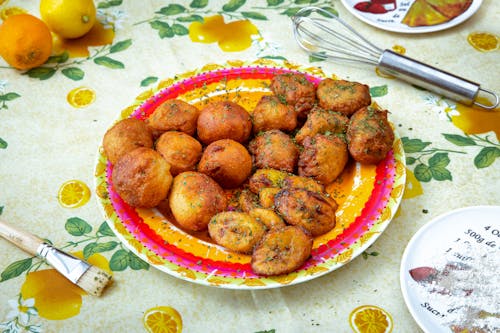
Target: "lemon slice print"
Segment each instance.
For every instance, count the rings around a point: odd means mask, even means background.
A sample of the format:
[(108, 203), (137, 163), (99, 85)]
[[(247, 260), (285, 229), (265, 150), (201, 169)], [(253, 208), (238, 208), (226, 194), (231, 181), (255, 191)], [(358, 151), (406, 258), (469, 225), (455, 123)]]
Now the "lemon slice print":
[(81, 207), (89, 201), (90, 197), (90, 189), (86, 184), (81, 181), (77, 180), (69, 180), (62, 184), (58, 192), (58, 200), (61, 206), (68, 208), (74, 208)]
[(372, 305), (363, 305), (353, 310), (350, 315), (349, 318), (350, 325), (354, 332), (359, 333), (388, 333), (392, 332), (393, 328), (393, 320), (389, 313), (383, 309), (379, 307)]
[(67, 96), (67, 100), (70, 105), (76, 108), (82, 108), (87, 106), (94, 102), (96, 96), (95, 92), (91, 89), (87, 87), (79, 87), (70, 91)]
[(153, 333), (182, 333), (182, 320), (180, 314), (174, 308), (167, 306), (159, 306), (157, 307), (151, 308), (146, 311), (143, 318), (143, 322), (144, 326), (148, 332)]
[(476, 49), (482, 52), (487, 52), (497, 50), (499, 47), (499, 40), (498, 36), (488, 32), (473, 32), (468, 35), (467, 39), (470, 44)]

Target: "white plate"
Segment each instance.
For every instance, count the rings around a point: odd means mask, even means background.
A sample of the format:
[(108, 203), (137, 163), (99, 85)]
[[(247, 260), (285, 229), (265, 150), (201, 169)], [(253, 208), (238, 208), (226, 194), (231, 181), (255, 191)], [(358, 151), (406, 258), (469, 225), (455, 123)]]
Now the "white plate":
[[(416, 0), (394, 0), (395, 4), (384, 5), (389, 11), (385, 12), (387, 13), (375, 14), (367, 12), (362, 12), (354, 7), (357, 3), (371, 1), (369, 0), (341, 0), (342, 3), (350, 13), (364, 22), (381, 29), (395, 32), (408, 33), (424, 33), (438, 31), (450, 28), (463, 22), (473, 15), (478, 10), (482, 3), (482, 0), (473, 0), (469, 7), (460, 15), (440, 24), (425, 26), (412, 27), (402, 23), (401, 22), (411, 6)], [(378, 0), (370, 0), (373, 2)]]
[[(400, 272), (400, 282), (403, 295), (410, 312), (420, 327), (426, 332), (451, 332), (452, 321), (456, 324), (455, 319), (459, 316), (463, 317), (464, 310), (473, 306), (478, 306), (480, 310), (498, 312), (498, 305), (500, 301), (500, 294), (484, 296), (483, 287), (498, 289), (500, 282), (498, 271), (500, 264), (500, 206), (476, 206), (455, 210), (440, 216), (427, 223), (414, 235), (403, 254)], [(474, 281), (480, 276), (490, 276), (479, 289)], [(425, 279), (426, 273), (424, 267), (435, 268), (434, 278)], [(488, 320), (496, 320), (495, 326), (500, 324), (500, 318), (494, 318), (488, 315)], [(472, 316), (471, 321), (475, 327), (479, 320), (476, 316)], [(451, 298), (446, 294), (445, 289), (458, 296)], [(453, 263), (455, 267), (443, 267), (446, 262)], [(421, 277), (417, 277), (419, 268)], [(462, 266), (461, 271), (457, 266)]]

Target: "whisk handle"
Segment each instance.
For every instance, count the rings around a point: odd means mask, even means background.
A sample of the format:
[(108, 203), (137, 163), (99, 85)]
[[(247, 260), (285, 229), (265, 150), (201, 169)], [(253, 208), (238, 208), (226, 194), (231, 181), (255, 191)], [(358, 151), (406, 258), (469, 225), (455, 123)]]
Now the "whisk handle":
[[(437, 93), (460, 102), (466, 105), (471, 105), (475, 104), (488, 109), (492, 109), (499, 105), (499, 97), (494, 93), (488, 90), (481, 88), (479, 84), (470, 81), (438, 69), (431, 66), (389, 50), (385, 50), (380, 57), (378, 66), (382, 71), (413, 84)], [(492, 105), (485, 105), (475, 102), (480, 91), (486, 92), (496, 98)]]

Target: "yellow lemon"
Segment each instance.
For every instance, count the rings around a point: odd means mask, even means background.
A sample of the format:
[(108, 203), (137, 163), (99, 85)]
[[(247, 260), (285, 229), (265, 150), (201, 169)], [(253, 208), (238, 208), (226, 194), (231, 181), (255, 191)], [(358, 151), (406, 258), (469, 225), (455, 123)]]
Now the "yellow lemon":
[(25, 14), (28, 12), (24, 9), (19, 7), (9, 7), (2, 9), (0, 12), (0, 18), (4, 21), (9, 17), (15, 15), (21, 14)]
[(174, 308), (167, 306), (159, 306), (147, 310), (144, 314), (143, 321), (144, 326), (148, 332), (153, 333), (178, 333), (182, 332), (182, 320), (180, 314)]
[(392, 332), (393, 328), (393, 321), (391, 316), (386, 311), (379, 307), (371, 305), (363, 305), (353, 310), (350, 315), (349, 319), (351, 327), (355, 333), (388, 333)]
[(469, 34), (467, 39), (470, 44), (476, 49), (483, 52), (492, 51), (498, 49), (499, 45), (499, 37), (491, 33), (485, 32), (474, 32)]
[(58, 192), (58, 200), (61, 205), (66, 208), (74, 208), (81, 207), (89, 201), (90, 197), (90, 189), (86, 184), (81, 181), (77, 180), (69, 180), (61, 185)]
[(40, 0), (40, 13), (42, 18), (47, 24), (52, 31), (63, 38), (71, 39), (80, 37), (86, 34), (94, 25), (96, 18), (96, 9), (93, 0)]
[(91, 104), (95, 99), (95, 93), (92, 89), (85, 87), (79, 87), (70, 91), (67, 96), (67, 100), (70, 105), (76, 108), (82, 108), (87, 106)]

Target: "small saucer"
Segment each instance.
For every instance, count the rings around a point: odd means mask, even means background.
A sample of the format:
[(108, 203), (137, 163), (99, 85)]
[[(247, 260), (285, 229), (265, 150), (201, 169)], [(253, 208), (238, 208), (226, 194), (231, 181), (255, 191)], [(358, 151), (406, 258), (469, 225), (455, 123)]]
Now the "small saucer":
[(426, 332), (452, 332), (466, 328), (470, 330), (481, 325), (500, 325), (497, 306), (500, 301), (499, 289), (500, 283), (498, 272), (500, 265), (500, 206), (475, 206), (455, 210), (437, 217), (426, 224), (412, 237), (403, 254), (400, 271), (400, 280), (403, 297), (411, 314), (419, 326)]

